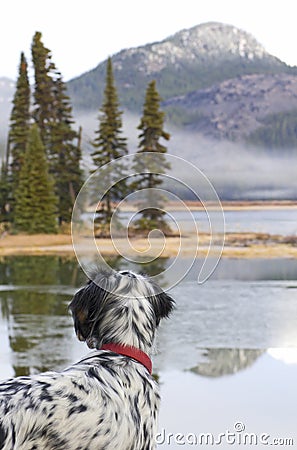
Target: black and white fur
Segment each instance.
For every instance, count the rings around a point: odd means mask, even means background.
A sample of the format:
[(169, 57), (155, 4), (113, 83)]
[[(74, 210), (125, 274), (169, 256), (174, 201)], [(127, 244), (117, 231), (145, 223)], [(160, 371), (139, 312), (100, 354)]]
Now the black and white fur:
[(151, 450), (155, 448), (155, 438), (158, 410), (160, 398), (157, 384), (144, 366), (133, 359), (105, 350), (99, 350), (102, 344), (113, 343), (133, 346), (151, 355), (156, 330), (161, 319), (168, 316), (173, 308), (173, 300), (146, 277), (129, 271), (122, 272), (98, 273), (95, 278), (75, 294), (69, 306), (73, 316), (76, 334), (80, 340), (86, 341), (89, 347), (95, 349), (80, 361), (61, 372), (48, 372), (35, 376), (14, 378), (0, 383), (0, 450), (11, 450)]

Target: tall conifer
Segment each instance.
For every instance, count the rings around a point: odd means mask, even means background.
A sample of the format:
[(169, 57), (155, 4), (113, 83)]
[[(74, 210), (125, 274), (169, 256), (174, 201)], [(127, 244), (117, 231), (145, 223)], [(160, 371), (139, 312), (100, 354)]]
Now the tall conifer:
[[(139, 135), (138, 156), (135, 160), (134, 168), (136, 173), (141, 174), (132, 185), (133, 189), (148, 189), (143, 204), (143, 209), (141, 212), (141, 218), (138, 222), (139, 229), (149, 229), (158, 228), (163, 230), (164, 232), (169, 231), (168, 227), (163, 217), (165, 213), (162, 211), (163, 201), (162, 197), (156, 190), (150, 191), (150, 189), (159, 187), (163, 182), (160, 174), (165, 173), (170, 166), (163, 155), (167, 152), (167, 148), (161, 143), (161, 139), (170, 140), (170, 135), (164, 129), (165, 114), (160, 109), (160, 105), (161, 99), (157, 90), (155, 81), (153, 80), (148, 85), (146, 92), (142, 115), (138, 129), (141, 131)], [(146, 155), (148, 152), (157, 155)], [(138, 157), (141, 153), (141, 158)]]
[(74, 122), (72, 115), (72, 108), (70, 104), (70, 100), (66, 92), (66, 86), (62, 79), (60, 74), (54, 84), (54, 96), (55, 100), (54, 107), (55, 114), (54, 119), (51, 125), (50, 166), (50, 171), (55, 179), (56, 189), (56, 194), (58, 198), (58, 209), (59, 223), (66, 222), (70, 222), (72, 211), (76, 196), (81, 188), (82, 182), (82, 172), (80, 167), (81, 155), (79, 136), (77, 132), (73, 130), (72, 126)]
[(72, 129), (74, 122), (72, 115), (72, 109), (69, 98), (66, 92), (66, 87), (61, 75), (57, 70), (55, 65), (52, 61), (52, 56), (50, 50), (45, 47), (42, 41), (42, 36), (40, 32), (36, 32), (33, 39), (32, 46), (32, 56), (35, 76), (34, 97), (34, 107), (33, 116), (40, 129), (42, 140), (45, 146), (49, 164), (49, 168), (55, 182), (55, 191), (58, 198), (58, 213), (59, 223), (66, 222), (70, 222), (73, 205), (77, 194), (82, 184), (82, 173), (80, 168), (81, 154), (78, 139), (78, 133)]
[(54, 112), (53, 108), (54, 102), (54, 82), (56, 70), (54, 63), (52, 61), (52, 56), (50, 50), (45, 47), (42, 41), (42, 35), (40, 32), (36, 32), (33, 38), (31, 49), (34, 69), (34, 104), (33, 117), (39, 128), (42, 140), (48, 153), (49, 149), (50, 143), (50, 135), (51, 123), (53, 122)]
[[(107, 60), (106, 77), (106, 83), (104, 93), (104, 98), (102, 106), (100, 110), (99, 127), (95, 133), (97, 135), (93, 143), (94, 151), (92, 154), (94, 165), (98, 168), (127, 154), (127, 149), (126, 138), (122, 138), (122, 111), (119, 110), (119, 103), (114, 78), (111, 58)], [(112, 175), (109, 171), (100, 172), (100, 180), (97, 181), (108, 190), (102, 200), (97, 217), (97, 222), (104, 226), (108, 225), (114, 209), (111, 203), (122, 199), (126, 188), (125, 182), (118, 183), (112, 187), (112, 179), (118, 179), (124, 176), (124, 167), (118, 164)]]
[(23, 52), (21, 55), (19, 69), (19, 73), (16, 85), (16, 89), (13, 100), (13, 106), (10, 118), (9, 144), (11, 165), (10, 169), (11, 177), (11, 192), (14, 192), (18, 185), (19, 174), (24, 158), (28, 133), (30, 126), (30, 88), (28, 76), (27, 62)]
[(24, 162), (21, 168), (19, 179), (19, 184), (16, 190), (16, 200), (15, 207), (14, 224), (16, 231), (30, 234), (39, 233), (53, 233), (57, 231), (56, 212), (57, 199), (54, 193), (54, 184), (49, 172), (44, 146), (41, 139), (38, 126), (35, 124), (30, 127)]

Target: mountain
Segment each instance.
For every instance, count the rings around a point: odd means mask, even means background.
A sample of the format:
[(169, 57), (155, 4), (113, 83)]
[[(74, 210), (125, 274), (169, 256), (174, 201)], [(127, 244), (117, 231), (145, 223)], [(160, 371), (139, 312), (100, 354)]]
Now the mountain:
[(214, 378), (233, 374), (252, 366), (260, 357), (264, 352), (264, 350), (244, 349), (220, 349), (212, 348), (205, 350), (206, 361), (202, 362), (197, 366), (191, 369), (191, 371), (199, 375)]
[[(250, 34), (233, 26), (214, 22), (209, 22), (177, 33), (161, 41), (134, 48), (122, 50), (112, 57), (115, 77), (121, 106), (128, 112), (140, 114), (147, 84), (152, 79), (156, 79), (158, 89), (163, 99), (162, 107), (166, 112), (167, 124), (198, 133), (210, 139), (250, 142), (258, 146), (277, 149), (286, 147), (297, 148), (297, 68), (288, 66), (283, 62), (266, 52), (262, 45)], [(105, 85), (106, 60), (94, 69), (68, 82), (68, 91), (72, 101), (76, 118), (80, 121), (82, 117), (90, 117), (91, 112), (95, 119), (94, 111), (98, 110), (102, 103), (102, 96)], [(14, 84), (11, 80), (0, 78), (0, 109), (2, 121), (7, 126)], [(1, 142), (5, 141), (7, 132), (0, 123)]]
[[(233, 26), (212, 22), (199, 25), (190, 29), (180, 31), (160, 42), (151, 43), (144, 46), (123, 50), (112, 57), (114, 72), (121, 104), (124, 108), (131, 111), (140, 112), (143, 103), (144, 95), (147, 84), (151, 79), (156, 79), (159, 92), (165, 101), (173, 97), (209, 87), (216, 83), (243, 75), (252, 74), (268, 74), (289, 73), (294, 70), (278, 59), (266, 52), (253, 36), (248, 33)], [(100, 108), (105, 82), (105, 76), (106, 60), (94, 69), (68, 82), (68, 91), (72, 99), (75, 110), (92, 110)]]
[[(177, 96), (166, 101), (162, 104), (170, 118), (172, 116), (173, 120), (188, 129), (200, 132), (205, 136), (218, 139), (241, 140), (250, 140), (258, 144), (262, 143), (260, 129), (264, 134), (264, 130), (268, 129), (268, 134), (272, 136), (271, 121), (277, 131), (276, 123), (292, 115), (291, 122), (294, 118), (294, 124), (297, 130), (297, 123), (295, 117), (297, 113), (297, 76), (286, 73), (276, 74), (254, 74), (241, 76), (213, 85), (212, 87), (191, 92), (185, 95)], [(284, 124), (282, 130), (285, 139)], [(274, 146), (271, 140), (268, 144)], [(288, 129), (286, 134), (290, 134)]]

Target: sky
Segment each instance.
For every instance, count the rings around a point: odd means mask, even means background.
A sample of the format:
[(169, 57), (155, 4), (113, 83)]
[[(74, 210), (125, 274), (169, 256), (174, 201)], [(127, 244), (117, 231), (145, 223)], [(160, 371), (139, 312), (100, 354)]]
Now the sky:
[(192, 27), (204, 22), (215, 21), (233, 25), (250, 33), (272, 54), (291, 65), (297, 65), (297, 18), (294, 6), (295, 0), (148, 0), (52, 0), (48, 2), (40, 0), (6, 0), (2, 5), (0, 24), (0, 75), (16, 79), (21, 51), (25, 52), (28, 60), (30, 60), (30, 46), (35, 31), (41, 31), (45, 46), (51, 50), (54, 62), (66, 81), (92, 69), (108, 57), (125, 48), (134, 47), (161, 40), (183, 29)]

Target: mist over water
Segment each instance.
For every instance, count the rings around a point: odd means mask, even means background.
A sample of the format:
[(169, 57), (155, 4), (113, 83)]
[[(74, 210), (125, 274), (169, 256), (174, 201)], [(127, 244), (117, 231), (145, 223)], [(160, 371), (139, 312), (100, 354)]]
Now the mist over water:
[[(296, 199), (297, 187), (297, 154), (295, 150), (287, 151), (283, 150), (271, 152), (266, 151), (260, 148), (248, 147), (244, 144), (226, 141), (217, 141), (209, 139), (194, 131), (186, 131), (167, 125), (165, 129), (171, 133), (171, 140), (165, 143), (170, 154), (180, 157), (192, 163), (207, 176), (222, 199), (244, 199), (248, 200), (267, 199)], [(78, 123), (83, 126), (84, 170), (92, 165), (90, 154), (92, 150), (90, 143), (94, 138), (94, 132), (98, 127), (98, 110), (91, 113), (80, 113), (76, 115)], [(139, 130), (136, 130), (141, 117), (126, 111), (123, 115), (123, 136), (127, 137), (129, 153), (135, 153), (137, 150)], [(189, 174), (183, 174), (181, 167), (177, 166), (172, 168), (171, 174), (182, 177)], [(195, 185), (195, 180), (189, 180), (191, 185)]]
[(199, 167), (211, 181), (218, 192), (221, 196), (233, 199), (239, 198), (246, 199), (284, 199), (296, 197), (297, 180), (296, 153), (285, 151), (281, 154), (271, 153), (255, 147), (248, 147), (243, 144), (224, 141), (216, 141), (208, 139), (194, 132), (183, 132), (178, 130), (172, 134), (172, 140), (170, 144), (170, 151), (174, 154), (179, 154)]
[[(182, 130), (167, 124), (166, 129), (171, 133), (171, 139), (166, 144), (170, 154), (181, 157), (195, 165), (207, 176), (222, 199), (264, 200), (275, 199), (295, 199), (297, 191), (297, 151), (293, 150), (289, 151), (281, 150), (272, 152), (238, 143), (226, 141), (217, 141), (206, 137), (195, 131)], [(93, 150), (91, 144), (95, 136), (95, 131), (98, 127), (99, 108), (92, 112), (75, 112), (76, 127), (82, 126), (83, 132), (82, 146), (83, 152), (82, 167), (87, 177), (92, 166), (91, 154)], [(127, 137), (129, 153), (137, 152), (139, 130), (137, 128), (141, 116), (126, 111), (123, 115), (123, 136)], [(0, 134), (1, 138), (0, 157), (4, 156), (4, 152), (8, 129), (7, 125), (9, 113), (7, 109), (0, 119)], [(186, 175), (181, 172), (180, 166), (172, 169), (173, 174)]]

